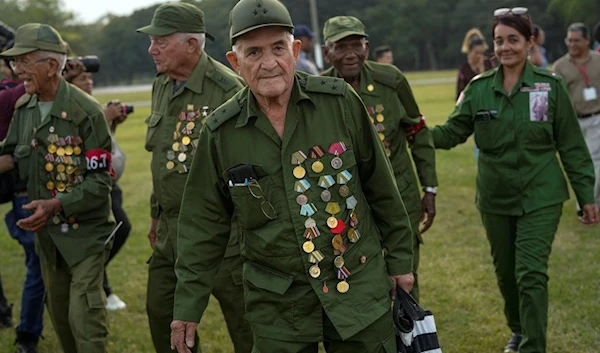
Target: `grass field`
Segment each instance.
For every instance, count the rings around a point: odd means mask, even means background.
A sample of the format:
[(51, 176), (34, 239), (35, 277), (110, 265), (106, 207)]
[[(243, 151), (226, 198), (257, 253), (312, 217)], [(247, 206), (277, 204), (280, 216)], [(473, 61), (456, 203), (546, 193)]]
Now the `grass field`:
[[(439, 151), (437, 162), (440, 188), (438, 199), (438, 215), (432, 229), (424, 235), (420, 275), (422, 304), (434, 312), (444, 353), (500, 353), (509, 333), (504, 323), (501, 300), (495, 281), (488, 244), (474, 202), (474, 184), (476, 172), (472, 141), (449, 152)], [(149, 113), (149, 107), (139, 107), (118, 130), (118, 139), (128, 158), (126, 171), (121, 181), (125, 207), (133, 223), (133, 230), (127, 243), (108, 269), (113, 289), (128, 304), (127, 311), (109, 312), (110, 328), (110, 352), (153, 352), (145, 311), (146, 262), (151, 252), (146, 237), (149, 221), (148, 201), (151, 185), (149, 170), (149, 155), (143, 148), (145, 130), (144, 119)], [(564, 214), (554, 245), (550, 271), (550, 316), (548, 336), (549, 353), (577, 352), (582, 353), (597, 353), (600, 349), (600, 228), (589, 230), (578, 224), (574, 215), (575, 204), (572, 200), (565, 204)], [(0, 227), (0, 268), (7, 296), (14, 303), (17, 317), (24, 274), (24, 256), (17, 242), (9, 237), (4, 227)], [(417, 99), (430, 125), (442, 124), (454, 106), (454, 84), (414, 87)], [(200, 326), (202, 348), (205, 353), (233, 352), (216, 300), (212, 300)], [(39, 348), (40, 353), (60, 352), (56, 336), (46, 314), (45, 340), (41, 341)], [(4, 329), (0, 334), (0, 353), (14, 352), (14, 331)], [(149, 93), (118, 94), (122, 102), (149, 100)], [(455, 75), (447, 72), (440, 75), (431, 74), (414, 76), (420, 78), (445, 77)], [(117, 97), (110, 95), (97, 97), (101, 103)], [(0, 206), (1, 215), (8, 209)]]

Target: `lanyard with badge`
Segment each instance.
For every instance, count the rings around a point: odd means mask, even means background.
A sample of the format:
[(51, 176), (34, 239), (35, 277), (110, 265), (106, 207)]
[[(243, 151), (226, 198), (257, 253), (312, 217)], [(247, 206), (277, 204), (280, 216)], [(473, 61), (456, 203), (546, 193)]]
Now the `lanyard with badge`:
[(588, 73), (588, 66), (591, 59), (587, 59), (589, 60), (582, 66), (581, 66), (574, 62), (574, 64), (579, 72), (582, 74), (585, 83), (585, 87), (583, 91), (583, 95), (584, 101), (589, 101), (596, 100), (598, 97), (597, 92), (595, 87), (591, 87), (590, 85), (590, 81)]

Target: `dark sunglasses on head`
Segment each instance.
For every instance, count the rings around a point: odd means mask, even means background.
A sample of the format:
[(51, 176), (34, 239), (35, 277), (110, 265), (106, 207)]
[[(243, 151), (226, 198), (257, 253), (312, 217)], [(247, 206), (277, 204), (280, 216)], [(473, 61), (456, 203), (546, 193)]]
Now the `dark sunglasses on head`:
[(498, 17), (508, 15), (516, 15), (518, 16), (523, 15), (527, 15), (528, 11), (529, 10), (525, 7), (516, 7), (512, 8), (501, 8), (497, 9), (493, 12), (494, 17)]

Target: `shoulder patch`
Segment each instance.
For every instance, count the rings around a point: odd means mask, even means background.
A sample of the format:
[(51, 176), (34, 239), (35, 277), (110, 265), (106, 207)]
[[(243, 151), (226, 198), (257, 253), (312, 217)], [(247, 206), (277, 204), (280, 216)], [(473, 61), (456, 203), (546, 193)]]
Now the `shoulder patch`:
[(224, 123), (232, 118), (238, 116), (241, 111), (242, 106), (246, 103), (246, 97), (247, 93), (245, 89), (239, 92), (246, 92), (243, 94), (239, 93), (227, 101), (222, 105), (213, 111), (207, 118), (205, 124), (211, 131), (214, 131), (220, 127)]
[(29, 102), (32, 96), (26, 93), (23, 95), (16, 101), (15, 105), (15, 109), (17, 109)]
[(345, 81), (339, 78), (319, 76), (306, 75), (305, 91), (310, 92), (323, 93), (337, 95), (344, 95), (348, 86)]

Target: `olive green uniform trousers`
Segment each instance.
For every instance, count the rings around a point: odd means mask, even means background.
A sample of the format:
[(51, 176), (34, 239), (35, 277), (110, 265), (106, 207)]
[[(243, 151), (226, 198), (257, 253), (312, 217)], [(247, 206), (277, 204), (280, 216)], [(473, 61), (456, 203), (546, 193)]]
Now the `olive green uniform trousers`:
[[(327, 353), (396, 353), (396, 339), (392, 317), (392, 311), (390, 310), (372, 324), (355, 335), (343, 341), (337, 332), (335, 328), (324, 312), (323, 317), (323, 344)], [(255, 345), (252, 353), (318, 353), (318, 342), (291, 342), (255, 336)]]
[(50, 263), (43, 253), (39, 251), (42, 275), (46, 290), (46, 306), (61, 346), (64, 353), (106, 353), (108, 332), (105, 294), (103, 288), (104, 265), (108, 256), (109, 250), (89, 256), (80, 262), (69, 267), (60, 253), (57, 251), (56, 266)]
[(491, 248), (498, 284), (505, 303), (504, 310), (508, 325), (512, 332), (523, 334), (523, 340), (519, 349), (519, 353), (546, 353), (546, 337), (548, 310), (548, 292), (547, 288), (548, 276), (548, 262), (552, 245), (562, 212), (562, 203), (542, 208), (521, 216), (511, 216), (480, 212)]
[[(174, 294), (177, 281), (174, 269), (175, 263), (162, 254), (155, 245), (155, 250), (149, 262), (149, 275), (147, 289), (147, 311), (152, 339), (157, 353), (168, 353), (173, 352), (170, 347), (170, 336), (171, 332), (170, 325), (173, 318)], [(248, 353), (252, 352), (253, 342), (252, 332), (248, 323), (244, 318), (245, 313), (244, 294), (242, 282), (242, 261), (240, 255), (225, 258), (216, 276), (212, 293), (218, 300), (226, 322), (236, 353)], [(165, 217), (161, 217), (157, 238), (168, 236), (169, 229), (176, 226), (177, 220), (174, 216), (165, 221)], [(197, 343), (192, 352), (202, 352)], [(197, 336), (195, 342), (199, 342)]]

